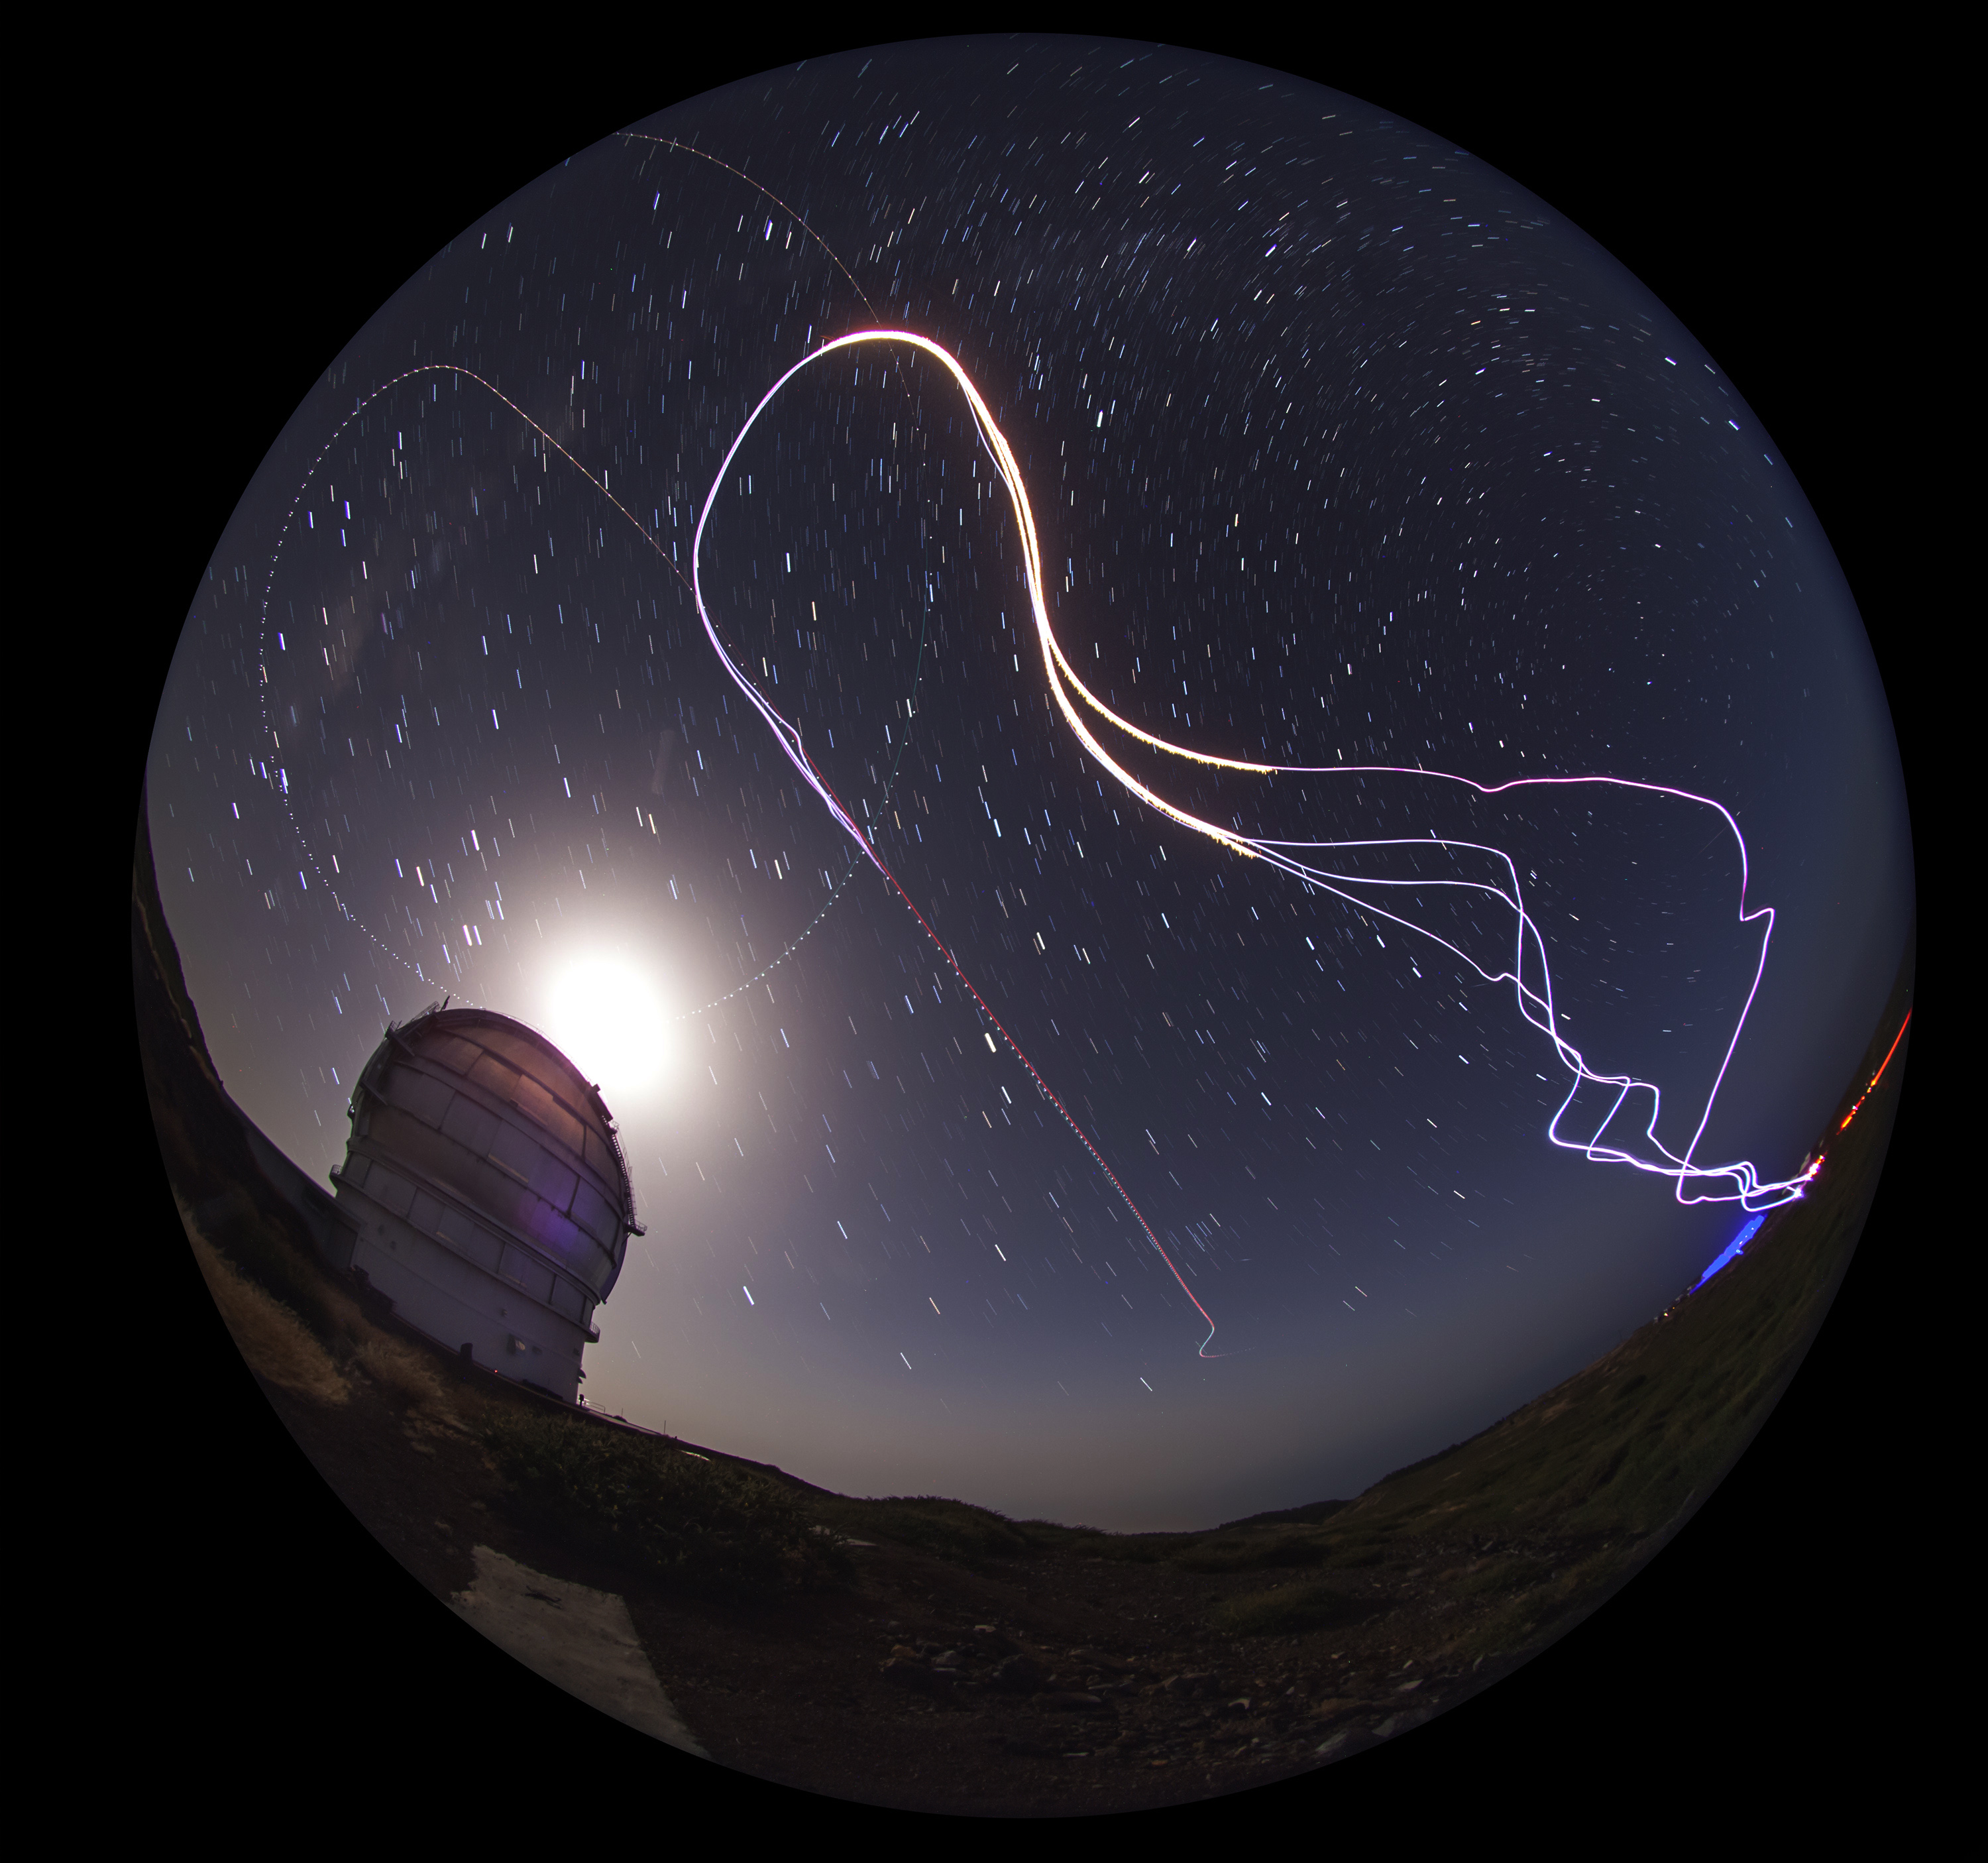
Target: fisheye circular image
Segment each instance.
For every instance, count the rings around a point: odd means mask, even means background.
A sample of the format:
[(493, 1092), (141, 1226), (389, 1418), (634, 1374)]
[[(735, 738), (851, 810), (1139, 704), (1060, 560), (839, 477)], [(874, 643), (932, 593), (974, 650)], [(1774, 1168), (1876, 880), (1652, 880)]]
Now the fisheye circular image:
[(1875, 1195), (1906, 1070), (1916, 944), (1912, 841), (1893, 720), (1851, 588), (1794, 472), (1736, 384), (1655, 295), (1564, 214), (1441, 134), (1311, 79), (1201, 52), (1050, 36), (987, 36), (839, 51), (676, 102), (590, 144), (453, 234), (316, 377), (213, 542), (157, 706), (133, 867), (137, 1023), (158, 1145), (198, 1272), (269, 1409), (418, 1604), (473, 1649), (703, 1767), (864, 1807), (1003, 1819), (1183, 1807), (1361, 1763), (1512, 1679), (1662, 1558), (1763, 1427), (1826, 1317)]

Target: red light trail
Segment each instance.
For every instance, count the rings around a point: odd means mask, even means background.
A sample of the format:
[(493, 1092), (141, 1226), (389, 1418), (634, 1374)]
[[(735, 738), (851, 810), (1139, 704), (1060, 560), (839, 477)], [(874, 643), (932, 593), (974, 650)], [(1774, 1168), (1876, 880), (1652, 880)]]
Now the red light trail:
[(1857, 1115), (1884, 1074), (1903, 1038), (1910, 1021), (1912, 1013), (1909, 1010), (1897, 1036), (1878, 1070), (1839, 1125), (1838, 1132), (1845, 1129)]

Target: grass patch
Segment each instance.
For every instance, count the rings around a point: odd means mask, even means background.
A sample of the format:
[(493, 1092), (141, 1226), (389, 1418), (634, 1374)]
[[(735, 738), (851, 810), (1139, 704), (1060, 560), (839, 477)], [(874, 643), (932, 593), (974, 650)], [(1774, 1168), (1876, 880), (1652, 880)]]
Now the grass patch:
[(1262, 1513), (1223, 1523), (1221, 1530), (1273, 1524), (1291, 1524), (1318, 1525), (1351, 1504), (1348, 1500), (1328, 1500), (1296, 1507)]
[(1482, 1621), (1459, 1639), (1456, 1647), (1461, 1655), (1491, 1655), (1524, 1648), (1536, 1636), (1540, 1628), (1538, 1607), (1530, 1601), (1522, 1600)]
[(1489, 1598), (1515, 1592), (1540, 1582), (1547, 1575), (1545, 1571), (1531, 1560), (1519, 1558), (1496, 1559), (1479, 1571), (1457, 1580), (1449, 1588), (1452, 1594), (1459, 1598)]
[(1209, 1536), (1175, 1553), (1172, 1562), (1188, 1571), (1206, 1574), (1222, 1574), (1255, 1571), (1314, 1567), (1327, 1563), (1334, 1550), (1334, 1542), (1320, 1534), (1304, 1529), (1254, 1528)]
[[(380, 1333), (366, 1321), (355, 1304), (331, 1287), (312, 1264), (295, 1259), (293, 1249), (237, 1211), (221, 1212), (236, 1249), (257, 1260), (252, 1246), (244, 1252), (238, 1245), (260, 1232), (268, 1246), (256, 1274), (215, 1245), (201, 1219), (181, 1203), (181, 1213), (197, 1263), (236, 1344), (252, 1370), (269, 1381), (333, 1406), (345, 1405), (352, 1395), (349, 1373), (355, 1368), (431, 1425), (460, 1429), (462, 1419), (428, 1358), (407, 1343)], [(298, 1296), (304, 1312), (271, 1291), (272, 1280)]]
[(353, 1354), (353, 1361), (377, 1383), (431, 1422), (459, 1429), (463, 1423), (455, 1403), (435, 1369), (430, 1357), (401, 1340), (377, 1334), (363, 1341)]
[(637, 1436), (562, 1417), (494, 1407), (482, 1422), (481, 1435), (502, 1470), (515, 1483), (522, 1506), (546, 1525), (697, 1590), (735, 1597), (805, 1587), (845, 1579), (852, 1568), (834, 1535), (813, 1531), (824, 1509), (778, 1481), (685, 1452), (668, 1440)]
[(186, 1232), (200, 1270), (232, 1337), (251, 1369), (271, 1382), (329, 1405), (341, 1405), (350, 1401), (350, 1388), (330, 1354), (295, 1310), (234, 1268), (188, 1219)]
[(891, 1540), (954, 1562), (972, 1566), (990, 1558), (1027, 1556), (1039, 1548), (1028, 1531), (998, 1512), (950, 1499), (927, 1496), (864, 1500), (823, 1496), (815, 1509), (821, 1521), (845, 1537)]
[(1211, 1612), (1211, 1623), (1218, 1631), (1246, 1636), (1293, 1635), (1343, 1627), (1363, 1620), (1384, 1607), (1384, 1601), (1373, 1597), (1354, 1597), (1326, 1584), (1314, 1581), (1294, 1584), (1229, 1599)]
[(1487, 1654), (1521, 1648), (1563, 1628), (1570, 1616), (1585, 1616), (1596, 1600), (1637, 1558), (1633, 1548), (1611, 1546), (1550, 1566), (1537, 1560), (1516, 1557), (1499, 1558), (1452, 1586), (1452, 1596), (1473, 1600), (1490, 1609), (1462, 1638), (1457, 1646), (1470, 1652)]
[(1124, 1535), (1100, 1535), (1094, 1544), (1084, 1547), (1087, 1556), (1117, 1563), (1149, 1564), (1180, 1562), (1183, 1555), (1199, 1542), (1196, 1536), (1188, 1534), (1153, 1533)]
[(182, 1212), (191, 1232), (194, 1228), (235, 1272), (292, 1314), (316, 1340), (334, 1347), (363, 1337), (367, 1329), (357, 1303), (333, 1287), (315, 1261), (306, 1256), (240, 1188), (232, 1187), (223, 1194)]
[(1107, 1535), (1100, 1530), (1084, 1525), (1070, 1526), (1040, 1519), (1033, 1519), (1014, 1523), (1036, 1550), (1060, 1550), (1074, 1547), (1079, 1541), (1089, 1542), (1083, 1548), (1087, 1557), (1107, 1556), (1106, 1547), (1118, 1536)]

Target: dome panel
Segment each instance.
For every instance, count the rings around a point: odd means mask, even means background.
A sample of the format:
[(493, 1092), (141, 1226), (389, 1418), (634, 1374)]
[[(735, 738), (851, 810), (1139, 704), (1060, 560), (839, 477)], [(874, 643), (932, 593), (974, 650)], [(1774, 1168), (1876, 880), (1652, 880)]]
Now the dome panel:
[(492, 1162), (522, 1185), (532, 1186), (534, 1173), (547, 1161), (544, 1148), (530, 1136), (509, 1123), (499, 1123), (488, 1154)]
[(466, 1070), (468, 1077), (502, 1099), (515, 1102), (519, 1076), (518, 1070), (498, 1057), (478, 1050), (472, 1063)]
[(462, 1148), (407, 1110), (390, 1104), (380, 1106), (374, 1111), (363, 1141), (370, 1156), (389, 1161), (418, 1182), (453, 1186), (466, 1161)]
[(392, 1104), (405, 1109), (426, 1125), (439, 1128), (454, 1097), (454, 1090), (445, 1083), (404, 1065), (389, 1068), (384, 1084), (384, 1097)]
[(487, 1270), (495, 1266), (505, 1246), (469, 1212), (446, 1203), (429, 1232), (450, 1245), (458, 1255)]
[(617, 1184), (621, 1176), (620, 1166), (607, 1142), (590, 1127), (586, 1130), (586, 1161), (599, 1175), (606, 1185)]
[(455, 1140), (478, 1158), (489, 1156), (501, 1124), (495, 1115), (465, 1096), (458, 1094), (451, 1103), (441, 1126), (444, 1134)]
[(577, 1156), (584, 1156), (584, 1128), (580, 1120), (539, 1083), (527, 1074), (519, 1078), (515, 1104), (559, 1138)]
[(592, 1096), (590, 1084), (566, 1057), (527, 1031), (486, 1026), (475, 1030), (475, 1038), (486, 1051), (508, 1061), (524, 1074), (536, 1076), (542, 1083), (567, 1099), (576, 1112), (587, 1112)]
[(619, 1219), (617, 1215), (590, 1185), (583, 1181), (579, 1183), (573, 1198), (571, 1213), (575, 1222), (580, 1228), (604, 1243), (610, 1243), (619, 1229)]
[(474, 1044), (455, 1036), (434, 1036), (422, 1044), (421, 1052), (458, 1074), (469, 1072), (482, 1053)]
[[(413, 1185), (403, 1177), (377, 1165), (357, 1180), (365, 1187), (368, 1195), (397, 1216), (404, 1216), (408, 1214), (415, 1194)], [(370, 1161), (362, 1159), (353, 1161), (363, 1166)]]
[(553, 1274), (527, 1251), (514, 1245), (504, 1248), (499, 1272), (533, 1299), (549, 1306), (555, 1283)]
[(541, 1151), (532, 1170), (529, 1181), (532, 1191), (553, 1209), (564, 1212), (570, 1209), (575, 1191), (580, 1182), (577, 1175), (550, 1154)]

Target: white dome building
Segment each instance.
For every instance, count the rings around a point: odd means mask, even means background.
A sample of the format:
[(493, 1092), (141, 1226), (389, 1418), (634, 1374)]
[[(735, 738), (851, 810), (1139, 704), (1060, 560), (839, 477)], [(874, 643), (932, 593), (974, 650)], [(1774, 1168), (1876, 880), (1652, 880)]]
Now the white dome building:
[(387, 1032), (354, 1087), (347, 1157), (333, 1175), (337, 1209), (355, 1232), (346, 1266), (392, 1300), (397, 1315), (450, 1350), (571, 1402), (577, 1398), (584, 1344), (598, 1340), (592, 1317), (617, 1279), (629, 1235), (639, 1235), (628, 1172), (610, 1117), (597, 1090), (547, 1040), (519, 1023), (489, 1011), (441, 1008)]

